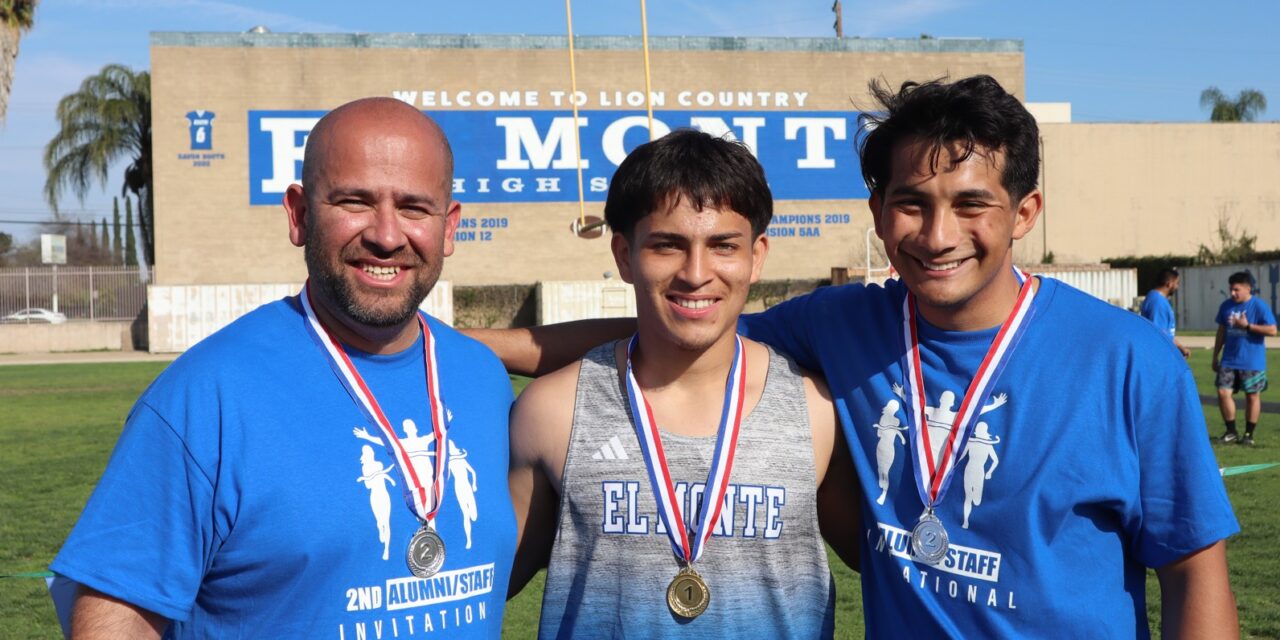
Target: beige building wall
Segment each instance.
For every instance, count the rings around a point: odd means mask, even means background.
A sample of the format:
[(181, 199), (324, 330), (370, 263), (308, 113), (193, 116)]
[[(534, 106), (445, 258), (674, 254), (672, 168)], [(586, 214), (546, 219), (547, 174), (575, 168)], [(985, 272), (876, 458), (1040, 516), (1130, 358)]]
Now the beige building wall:
[(1046, 194), (1046, 210), (1038, 228), (1019, 247), (1020, 256), (1038, 257), (1046, 244), (1058, 263), (1096, 262), (1104, 258), (1136, 255), (1195, 254), (1200, 244), (1217, 247), (1218, 220), (1227, 219), (1233, 228), (1258, 236), (1258, 249), (1280, 248), (1280, 123), (1096, 124), (1043, 124), (1044, 166), (1042, 185)]
[[(280, 206), (248, 204), (249, 110), (328, 110), (352, 99), (413, 91), (415, 104), (425, 110), (462, 110), (466, 107), (441, 104), (443, 94), (517, 90), (538, 95), (538, 104), (512, 108), (570, 113), (567, 102), (556, 107), (549, 94), (568, 91), (569, 77), (565, 38), (440, 36), (260, 34), (153, 34), (152, 73), (157, 284), (284, 283), (304, 278), (301, 251), (288, 243), (285, 218)], [(666, 110), (698, 110), (674, 103), (679, 92), (761, 92), (791, 96), (787, 106), (714, 107), (719, 110), (848, 112), (871, 105), (866, 89), (869, 80), (880, 77), (895, 85), (905, 80), (988, 73), (1021, 98), (1024, 92), (1022, 43), (1015, 41), (651, 38), (653, 91), (667, 94)], [(564, 202), (470, 203), (467, 192), (456, 194), (477, 232), (485, 220), (505, 220), (485, 242), (460, 241), (442, 276), (458, 285), (592, 279), (615, 270), (606, 237), (583, 241), (568, 230), (579, 214), (575, 185), (568, 185)], [(834, 266), (861, 266), (865, 262), (864, 233), (871, 223), (864, 199), (781, 200), (775, 206), (779, 219), (765, 276), (770, 279), (826, 277)], [(617, 109), (600, 99), (644, 88), (642, 55), (637, 38), (579, 38), (577, 64), (578, 89), (589, 96), (583, 110)], [(214, 112), (212, 149), (192, 151), (186, 115), (195, 110)], [(454, 139), (456, 155), (475, 153), (462, 139)], [(601, 215), (602, 202), (587, 202), (586, 214)], [(836, 179), (861, 181), (855, 168)], [(435, 92), (432, 105), (423, 103), (424, 91)]]

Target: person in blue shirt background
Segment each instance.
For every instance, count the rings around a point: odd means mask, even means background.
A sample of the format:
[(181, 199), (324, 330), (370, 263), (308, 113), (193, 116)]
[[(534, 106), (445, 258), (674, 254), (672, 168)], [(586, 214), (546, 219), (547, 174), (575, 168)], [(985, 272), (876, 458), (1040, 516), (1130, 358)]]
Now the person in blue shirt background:
[(1176, 317), (1168, 297), (1178, 290), (1180, 283), (1180, 277), (1177, 271), (1171, 268), (1164, 268), (1158, 275), (1158, 286), (1149, 291), (1140, 309), (1141, 315), (1163, 331), (1166, 331), (1176, 347), (1182, 354), (1184, 358), (1189, 357), (1190, 353), (1189, 349), (1176, 339)]
[[(1219, 406), (1226, 430), (1219, 440), (1225, 444), (1237, 442), (1251, 447), (1254, 443), (1254, 434), (1261, 410), (1260, 393), (1267, 388), (1265, 337), (1277, 335), (1276, 320), (1271, 309), (1260, 299), (1252, 296), (1252, 278), (1248, 272), (1236, 272), (1229, 277), (1229, 298), (1221, 304), (1216, 319), (1218, 326), (1213, 352), (1212, 367), (1215, 372)], [(1246, 398), (1246, 430), (1242, 439), (1237, 432), (1235, 391), (1244, 391)]]

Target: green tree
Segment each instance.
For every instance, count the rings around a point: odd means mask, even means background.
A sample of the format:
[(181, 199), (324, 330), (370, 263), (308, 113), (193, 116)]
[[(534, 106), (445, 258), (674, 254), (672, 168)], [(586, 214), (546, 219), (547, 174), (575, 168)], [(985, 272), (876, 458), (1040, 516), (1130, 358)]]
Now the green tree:
[(1211, 109), (1210, 122), (1252, 122), (1267, 109), (1266, 98), (1262, 92), (1252, 89), (1245, 89), (1239, 92), (1234, 99), (1229, 97), (1214, 85), (1202, 91), (1200, 98), (1201, 108)]
[(35, 9), (38, 0), (0, 0), (0, 121), (3, 121), (6, 112), (18, 54), (20, 41), (23, 33), (31, 29), (33, 25)]
[(7, 254), (13, 249), (13, 236), (4, 232), (0, 232), (0, 266), (6, 266), (8, 262)]
[(122, 243), (121, 220), (119, 208), (119, 201), (118, 197), (113, 197), (113, 213), (111, 253), (111, 259), (110, 264), (115, 265), (122, 264)]
[(125, 203), (126, 214), (124, 230), (125, 236), (125, 245), (124, 262), (125, 266), (137, 266), (137, 257), (136, 238), (133, 219), (133, 212), (131, 200), (127, 195), (124, 199)]
[(110, 255), (111, 257), (111, 250), (110, 237), (108, 233), (108, 226), (107, 221), (104, 217), (100, 222), (99, 257), (101, 264), (111, 264)]
[(78, 90), (62, 98), (56, 112), (60, 129), (45, 147), (44, 162), (47, 173), (45, 188), (46, 198), (56, 213), (60, 198), (68, 189), (82, 201), (93, 183), (106, 184), (110, 167), (115, 160), (126, 158), (132, 160), (124, 172), (123, 193), (132, 193), (138, 200), (138, 221), (141, 234), (143, 258), (148, 265), (154, 261), (151, 116), (150, 79), (148, 71), (136, 71), (121, 65), (109, 64), (97, 74), (85, 79)]

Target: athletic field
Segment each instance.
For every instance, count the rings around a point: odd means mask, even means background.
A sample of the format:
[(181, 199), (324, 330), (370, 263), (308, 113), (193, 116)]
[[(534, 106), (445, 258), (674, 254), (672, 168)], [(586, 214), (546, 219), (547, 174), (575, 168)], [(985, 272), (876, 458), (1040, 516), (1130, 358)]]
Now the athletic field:
[[(0, 366), (0, 639), (59, 638), (58, 626), (40, 574), (44, 572), (74, 522), (104, 466), (130, 405), (166, 363), (132, 363), (81, 365)], [(1225, 482), (1244, 531), (1229, 542), (1229, 556), (1244, 638), (1280, 638), (1280, 510), (1275, 507), (1280, 491), (1280, 466), (1265, 470), (1227, 477)], [(1256, 448), (1215, 447), (1220, 466), (1228, 467), (1280, 461), (1280, 415), (1263, 413)], [(855, 575), (833, 559), (838, 593), (837, 638), (862, 638), (860, 592)], [(536, 581), (508, 606), (504, 637), (533, 638), (542, 583)], [(1208, 350), (1195, 350), (1191, 362), (1202, 395), (1213, 395)], [(1150, 619), (1158, 635), (1159, 609), (1154, 574), (1149, 580)], [(1205, 405), (1211, 435), (1219, 435), (1222, 429), (1215, 405)], [(1280, 380), (1280, 352), (1268, 352), (1269, 370)], [(1263, 395), (1264, 402), (1280, 402), (1280, 384)]]

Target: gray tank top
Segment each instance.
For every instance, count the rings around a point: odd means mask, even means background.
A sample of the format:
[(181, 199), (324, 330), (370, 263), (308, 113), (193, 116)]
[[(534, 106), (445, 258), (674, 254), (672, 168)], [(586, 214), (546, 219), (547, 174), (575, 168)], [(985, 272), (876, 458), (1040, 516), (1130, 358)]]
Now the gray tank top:
[[(795, 363), (771, 350), (764, 394), (742, 425), (728, 491), (716, 530), (695, 567), (710, 587), (710, 602), (705, 612), (691, 621), (674, 615), (667, 607), (665, 591), (680, 567), (658, 513), (614, 355), (614, 344), (606, 344), (588, 353), (581, 363), (570, 443), (564, 470), (557, 530), (544, 592), (539, 635), (543, 638), (647, 638), (700, 637), (830, 638), (834, 630), (834, 588), (818, 526), (816, 508), (816, 476), (805, 392)], [(663, 431), (662, 439), (672, 479), (687, 522), (692, 521), (712, 459), (715, 437), (686, 437)]]

